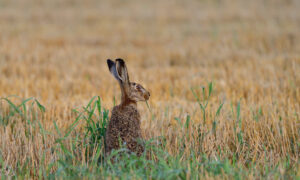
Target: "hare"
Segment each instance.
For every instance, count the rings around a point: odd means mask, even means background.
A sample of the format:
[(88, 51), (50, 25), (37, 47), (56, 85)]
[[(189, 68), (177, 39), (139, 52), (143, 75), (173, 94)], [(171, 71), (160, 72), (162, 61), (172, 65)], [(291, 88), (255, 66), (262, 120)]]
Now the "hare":
[(138, 139), (142, 139), (141, 133), (140, 122), (140, 115), (137, 108), (137, 101), (146, 101), (150, 98), (150, 93), (144, 88), (139, 84), (130, 81), (125, 63), (122, 59), (116, 59), (115, 62), (109, 59), (108, 58), (107, 63), (109, 70), (111, 73), (119, 83), (121, 91), (121, 101), (120, 105), (113, 107), (111, 116), (110, 121), (107, 128), (105, 140), (106, 140), (106, 145), (105, 150), (107, 154), (110, 154), (111, 150), (120, 148), (120, 142), (122, 145), (126, 145), (127, 149), (135, 153), (139, 156), (143, 153), (144, 149), (143, 145), (138, 142)]

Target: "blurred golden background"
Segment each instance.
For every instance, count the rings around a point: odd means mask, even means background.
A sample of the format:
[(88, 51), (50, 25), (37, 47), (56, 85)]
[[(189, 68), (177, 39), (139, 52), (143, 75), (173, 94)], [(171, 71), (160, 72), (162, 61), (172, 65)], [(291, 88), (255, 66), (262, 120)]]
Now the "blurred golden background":
[[(262, 1), (258, 0), (249, 1), (243, 0), (193, 0), (181, 1), (177, 0), (127, 1), (118, 0), (106, 1), (89, 0), (85, 1), (57, 0), (45, 1), (41, 0), (21, 1), (0, 0), (0, 97), (7, 97), (15, 103), (20, 99), (10, 95), (15, 95), (21, 98), (35, 97), (47, 108), (42, 122), (48, 130), (54, 129), (53, 120), (62, 128), (69, 126), (75, 119), (71, 109), (79, 109), (87, 104), (93, 96), (100, 96), (104, 107), (110, 110), (113, 106), (113, 99), (120, 103), (120, 91), (117, 83), (107, 70), (106, 59), (123, 58), (126, 62), (131, 80), (140, 83), (151, 92), (148, 109), (145, 103), (140, 103), (138, 107), (142, 117), (142, 130), (146, 139), (157, 136), (164, 135), (169, 143), (170, 151), (176, 154), (176, 141), (178, 124), (174, 117), (185, 118), (188, 113), (193, 124), (202, 123), (202, 113), (192, 92), (191, 87), (199, 94), (202, 87), (207, 87), (208, 82), (213, 82), (213, 93), (207, 109), (207, 128), (211, 128), (215, 113), (220, 104), (224, 103), (218, 122), (216, 140), (209, 137), (205, 139), (204, 150), (213, 156), (219, 147), (231, 149), (235, 145), (233, 132), (234, 112), (237, 102), (241, 104), (242, 130), (251, 150), (250, 154), (255, 160), (263, 162), (265, 156), (262, 144), (274, 153), (268, 154), (275, 162), (288, 153), (295, 163), (300, 155), (292, 149), (300, 147), (290, 142), (299, 142), (300, 76), (300, 1), (294, 0), (283, 1), (277, 0)], [(1, 130), (1, 148), (4, 154), (14, 151), (17, 155), (22, 148), (8, 130)], [(258, 121), (253, 120), (254, 114), (259, 111), (262, 115)], [(39, 146), (34, 144), (28, 148), (28, 156), (32, 156), (29, 152)], [(237, 151), (243, 153), (244, 149), (240, 147)], [(83, 122), (78, 128), (85, 126)]]

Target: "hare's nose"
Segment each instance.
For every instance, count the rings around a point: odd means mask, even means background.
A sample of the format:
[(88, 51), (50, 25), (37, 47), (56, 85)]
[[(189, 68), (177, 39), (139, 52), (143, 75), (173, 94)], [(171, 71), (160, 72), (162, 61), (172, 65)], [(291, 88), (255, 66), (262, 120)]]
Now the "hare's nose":
[(146, 100), (148, 100), (150, 96), (150, 93), (148, 92), (144, 94), (145, 101)]

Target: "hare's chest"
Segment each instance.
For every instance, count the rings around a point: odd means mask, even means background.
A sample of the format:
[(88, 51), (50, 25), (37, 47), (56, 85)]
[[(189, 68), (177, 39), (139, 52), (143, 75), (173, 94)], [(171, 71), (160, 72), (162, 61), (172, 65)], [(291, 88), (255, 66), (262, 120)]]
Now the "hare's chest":
[(123, 108), (118, 107), (113, 113), (112, 118), (113, 121), (122, 129), (132, 128), (133, 129), (139, 129), (140, 127), (140, 115), (137, 109), (129, 107)]
[(140, 115), (137, 110), (133, 109), (134, 110), (126, 111), (125, 111), (122, 113), (124, 118), (123, 120), (123, 124), (124, 123), (130, 126), (135, 127), (139, 127), (140, 123)]

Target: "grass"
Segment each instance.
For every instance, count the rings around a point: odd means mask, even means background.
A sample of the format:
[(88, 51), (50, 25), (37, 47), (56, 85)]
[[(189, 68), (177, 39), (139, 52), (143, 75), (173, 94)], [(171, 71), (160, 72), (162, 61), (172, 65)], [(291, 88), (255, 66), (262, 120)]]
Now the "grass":
[[(272, 157), (268, 156), (269, 151), (264, 147), (263, 155), (264, 159), (262, 163), (255, 160), (249, 147), (249, 142), (241, 127), (242, 120), (240, 102), (232, 110), (232, 115), (236, 117), (234, 121), (233, 141), (213, 149), (215, 155), (205, 151), (204, 140), (207, 136), (216, 140), (217, 136), (218, 117), (222, 112), (223, 103), (220, 104), (213, 118), (214, 122), (209, 130), (205, 122), (206, 108), (209, 104), (209, 100), (213, 90), (213, 84), (209, 82), (206, 94), (206, 87), (202, 87), (203, 100), (192, 90), (199, 104), (199, 108), (203, 115), (203, 122), (195, 123), (188, 114), (185, 119), (175, 118), (178, 123), (177, 128), (177, 142), (168, 145), (169, 139), (163, 136), (151, 138), (145, 142), (146, 151), (140, 158), (134, 154), (122, 153), (121, 157), (119, 152), (127, 152), (125, 147), (113, 152), (109, 157), (105, 157), (104, 150), (105, 143), (104, 138), (109, 115), (109, 111), (102, 107), (101, 97), (93, 97), (85, 107), (72, 111), (77, 115), (72, 124), (62, 131), (53, 120), (54, 131), (47, 131), (43, 126), (43, 119), (46, 108), (35, 98), (26, 99), (17, 105), (7, 98), (2, 98), (2, 109), (1, 122), (4, 132), (10, 128), (11, 134), (16, 137), (21, 132), (14, 132), (14, 126), (22, 125), (26, 135), (21, 140), (32, 147), (34, 142), (39, 142), (39, 148), (33, 148), (26, 158), (16, 158), (14, 162), (9, 162), (10, 158), (2, 152), (0, 157), (1, 167), (1, 177), (21, 179), (34, 177), (40, 179), (60, 179), (85, 178), (92, 179), (103, 178), (138, 179), (178, 179), (221, 178), (238, 179), (259, 177), (264, 178), (294, 179), (298, 176), (299, 160), (293, 162), (292, 158), (297, 158), (299, 151), (299, 146), (295, 147), (295, 151), (282, 158), (277, 162), (272, 162)], [(177, 154), (173, 153), (168, 146), (178, 150)], [(85, 124), (82, 129), (78, 128), (79, 123)], [(110, 157), (115, 157), (113, 164)], [(241, 145), (246, 150), (240, 150)]]
[[(298, 1), (256, 0), (221, 0), (217, 1), (191, 0), (184, 2), (173, 0), (166, 0), (141, 2), (136, 0), (86, 1), (41, 1), (1, 0), (0, 5), (0, 149), (1, 177), (20, 179), (44, 179), (74, 177), (96, 178), (137, 179), (149, 178), (156, 179), (178, 178), (187, 179), (300, 179), (299, 151), (300, 123), (299, 119), (300, 105), (300, 48), (299, 13), (300, 5)], [(112, 164), (104, 157), (103, 151), (104, 143), (103, 137), (112, 106), (120, 102), (120, 91), (117, 83), (108, 71), (106, 63), (107, 58), (115, 59), (120, 57), (125, 59), (131, 80), (141, 84), (151, 93), (151, 97), (147, 103), (139, 103), (138, 108), (141, 114), (141, 130), (152, 158), (129, 156), (121, 156), (122, 160)]]

